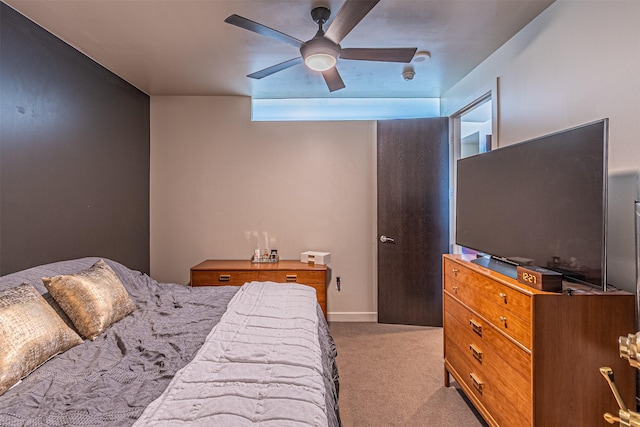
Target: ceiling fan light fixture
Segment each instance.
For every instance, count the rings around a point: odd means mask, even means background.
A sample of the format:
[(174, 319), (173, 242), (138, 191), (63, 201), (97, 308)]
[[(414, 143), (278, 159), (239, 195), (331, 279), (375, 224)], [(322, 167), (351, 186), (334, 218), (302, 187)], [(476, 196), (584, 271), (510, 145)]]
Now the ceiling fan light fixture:
[(322, 72), (330, 69), (335, 66), (340, 53), (340, 46), (327, 39), (322, 37), (317, 37), (303, 44), (300, 49), (301, 54), (304, 59), (305, 65), (312, 70)]
[(305, 63), (309, 68), (313, 70), (322, 72), (327, 70), (335, 66), (336, 62), (336, 58), (329, 54), (319, 53), (308, 55), (305, 59)]

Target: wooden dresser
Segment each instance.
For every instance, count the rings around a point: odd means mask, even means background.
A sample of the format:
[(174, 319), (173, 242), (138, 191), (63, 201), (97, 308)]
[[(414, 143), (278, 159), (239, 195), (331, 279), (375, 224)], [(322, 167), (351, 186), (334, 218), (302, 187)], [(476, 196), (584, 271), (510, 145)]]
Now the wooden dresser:
[(327, 312), (326, 302), (327, 298), (327, 265), (309, 265), (296, 260), (281, 260), (276, 263), (253, 263), (247, 260), (206, 260), (191, 268), (190, 277), (190, 286), (242, 286), (245, 282), (258, 281), (270, 281), (282, 283), (295, 283), (304, 284), (315, 288), (318, 302), (326, 318)]
[(635, 371), (618, 354), (618, 337), (635, 331), (635, 296), (622, 292), (599, 292), (586, 288), (577, 289), (573, 295), (538, 291), (503, 275), (464, 260), (460, 255), (443, 255), (444, 351), (445, 386), (449, 386), (450, 375), (458, 382), (466, 395), (491, 426), (607, 426), (603, 418), (605, 412), (617, 413), (619, 407), (598, 368), (606, 366), (613, 368), (617, 385), (628, 405), (635, 403)]

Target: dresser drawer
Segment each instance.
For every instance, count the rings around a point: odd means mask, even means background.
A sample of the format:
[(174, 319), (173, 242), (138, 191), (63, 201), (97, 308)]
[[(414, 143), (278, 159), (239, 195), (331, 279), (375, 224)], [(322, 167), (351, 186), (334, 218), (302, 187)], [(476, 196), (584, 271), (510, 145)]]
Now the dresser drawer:
[[(531, 351), (532, 345), (532, 327), (530, 319), (525, 320), (507, 310), (493, 303), (486, 302), (482, 304), (475, 304), (474, 312), (476, 312), (497, 329), (503, 332), (516, 341), (529, 351)], [(477, 299), (473, 301), (478, 302), (477, 300), (483, 298), (474, 295)], [(470, 308), (474, 307), (474, 304), (468, 304)]]
[[(471, 331), (462, 323), (448, 312), (445, 312), (444, 324), (448, 331), (448, 337), (450, 338), (445, 347), (445, 358), (449, 359), (449, 353), (462, 353), (466, 358), (471, 368), (477, 370), (486, 381), (491, 383), (497, 392), (502, 394), (508, 399), (510, 404), (522, 414), (530, 418), (530, 403), (532, 399), (530, 377), (524, 377), (509, 359), (503, 359), (488, 342)], [(514, 350), (519, 350), (513, 343), (502, 343)]]
[(462, 381), (466, 387), (487, 409), (502, 427), (531, 425), (531, 415), (526, 414), (527, 410), (512, 401), (513, 391), (509, 389), (505, 390), (503, 385), (498, 382), (491, 372), (475, 363), (462, 351), (456, 346), (455, 341), (449, 335), (445, 339), (445, 345), (453, 350), (448, 353), (446, 360), (454, 368), (453, 372), (459, 376), (458, 381)]
[(449, 327), (456, 338), (459, 336), (464, 338), (471, 343), (482, 343), (482, 347), (488, 347), (501, 360), (507, 361), (511, 368), (527, 382), (531, 381), (532, 364), (531, 355), (521, 348), (516, 345), (493, 327), (481, 317), (473, 313), (460, 303), (450, 296), (445, 294), (444, 299), (444, 313), (445, 327), (450, 334)]
[(495, 326), (530, 350), (532, 336), (531, 313), (531, 297), (499, 283), (490, 280), (464, 267), (445, 259), (445, 291), (452, 295), (470, 308), (484, 317)]
[(531, 302), (531, 297), (516, 290), (508, 286), (501, 284), (452, 261), (445, 259), (444, 268), (447, 283), (450, 282), (451, 291), (454, 292), (454, 288), (460, 294), (459, 299), (466, 303), (465, 298), (471, 298), (471, 294), (481, 295), (485, 298), (524, 319), (529, 319), (532, 313)]
[(532, 325), (530, 319), (523, 319), (511, 312), (505, 310), (501, 307), (494, 304), (486, 304), (478, 311), (482, 315), (500, 330), (501, 330), (517, 341), (530, 351), (532, 347)]
[(212, 270), (208, 271), (191, 271), (191, 286), (241, 286), (248, 282), (258, 280), (256, 273), (248, 271), (225, 271), (221, 270), (219, 271)]

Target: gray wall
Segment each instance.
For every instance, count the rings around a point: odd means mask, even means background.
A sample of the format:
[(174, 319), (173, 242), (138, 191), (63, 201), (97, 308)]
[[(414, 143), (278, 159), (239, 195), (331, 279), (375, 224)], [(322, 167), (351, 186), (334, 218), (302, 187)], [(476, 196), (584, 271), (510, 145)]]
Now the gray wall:
[(109, 258), (141, 271), (149, 272), (149, 122), (150, 100), (148, 96), (5, 5), (0, 3), (0, 274), (5, 274), (43, 263), (85, 256), (99, 256)]
[[(494, 118), (494, 147), (500, 147), (607, 117), (609, 121), (609, 193), (608, 278), (611, 285), (619, 288), (634, 290), (637, 281), (634, 270), (633, 223), (633, 201), (639, 189), (633, 190), (633, 177), (640, 173), (640, 145), (638, 141), (638, 118), (640, 114), (640, 104), (637, 100), (640, 89), (640, 54), (640, 1), (556, 1), (528, 25), (459, 82), (441, 98), (443, 115), (451, 114), (490, 91), (498, 113)], [(598, 52), (597, 61), (593, 61), (593, 52)]]
[[(376, 148), (376, 121), (251, 122), (251, 98), (238, 96), (151, 96), (151, 276), (156, 280), (187, 284), (190, 268), (205, 259), (249, 259), (256, 248), (277, 249), (281, 259), (300, 259), (300, 252), (311, 250), (331, 252), (331, 278), (327, 299), (329, 321), (377, 321)], [(337, 290), (335, 279), (341, 277), (341, 291)]]

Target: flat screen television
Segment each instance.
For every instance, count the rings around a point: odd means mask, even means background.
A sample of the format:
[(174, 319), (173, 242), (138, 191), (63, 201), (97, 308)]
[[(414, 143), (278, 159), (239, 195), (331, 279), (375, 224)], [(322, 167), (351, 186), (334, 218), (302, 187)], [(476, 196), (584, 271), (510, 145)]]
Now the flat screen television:
[(543, 267), (562, 273), (565, 279), (606, 289), (606, 231), (607, 155), (608, 119), (598, 121), (458, 160), (457, 166), (456, 219), (456, 244), (488, 255), (473, 261), (516, 278), (516, 265), (530, 265)]

